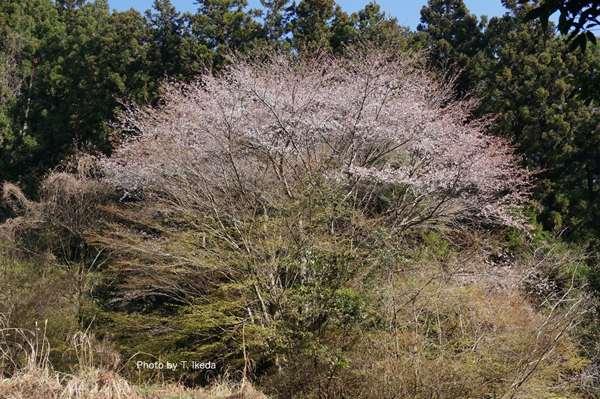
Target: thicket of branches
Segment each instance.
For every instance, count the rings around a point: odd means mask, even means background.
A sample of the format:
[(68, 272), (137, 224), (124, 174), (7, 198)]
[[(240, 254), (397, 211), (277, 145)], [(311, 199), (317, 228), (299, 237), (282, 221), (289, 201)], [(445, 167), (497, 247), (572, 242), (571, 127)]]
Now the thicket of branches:
[(241, 59), (216, 76), (205, 74), (192, 84), (165, 84), (161, 106), (154, 108), (131, 105), (119, 125), (127, 135), (116, 147), (111, 157), (103, 161), (109, 181), (123, 189), (126, 195), (145, 192), (186, 210), (191, 209), (220, 218), (245, 220), (256, 213), (265, 213), (282, 198), (293, 200), (303, 192), (321, 186), (340, 186), (345, 195), (336, 206), (347, 206), (384, 219), (387, 226), (400, 230), (426, 222), (435, 223), (469, 218), (512, 225), (523, 225), (517, 210), (528, 194), (530, 173), (521, 168), (506, 140), (483, 133), (488, 121), (471, 117), (472, 102), (453, 100), (451, 84), (438, 81), (413, 57), (374, 50), (355, 54), (351, 59), (325, 55), (313, 58), (290, 58), (282, 55)]

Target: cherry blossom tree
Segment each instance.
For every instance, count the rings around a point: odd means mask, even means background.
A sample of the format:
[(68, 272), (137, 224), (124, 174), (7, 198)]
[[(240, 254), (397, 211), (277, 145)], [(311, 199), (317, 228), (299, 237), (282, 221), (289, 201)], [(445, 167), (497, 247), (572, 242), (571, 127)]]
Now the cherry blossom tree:
[(168, 317), (156, 332), (179, 331), (158, 337), (161, 347), (178, 346), (173, 337), (190, 341), (203, 358), (229, 358), (229, 366), (247, 370), (249, 360), (274, 365), (304, 357), (330, 366), (335, 359), (313, 345), (340, 347), (328, 338), (353, 330), (352, 340), (379, 323), (369, 316), (381, 312), (379, 294), (370, 289), (389, 281), (393, 293), (395, 276), (403, 267), (395, 257), (402, 249), (400, 235), (414, 226), (470, 221), (525, 226), (518, 209), (527, 198), (531, 174), (520, 168), (508, 142), (484, 133), (489, 120), (474, 119), (470, 113), (473, 101), (454, 101), (452, 85), (435, 79), (422, 65), (418, 57), (371, 50), (344, 58), (322, 53), (309, 57), (260, 54), (236, 60), (220, 75), (205, 74), (191, 84), (171, 83), (163, 85), (163, 100), (156, 108), (132, 104), (117, 124), (119, 129), (112, 157), (100, 159), (104, 177), (132, 200), (108, 206), (98, 231), (89, 232), (90, 241), (111, 253), (115, 285), (112, 300), (130, 309), (152, 308), (168, 301), (179, 309)]
[(308, 58), (265, 55), (236, 60), (227, 70), (216, 76), (207, 73), (191, 84), (168, 83), (163, 86), (162, 104), (154, 108), (131, 104), (118, 125), (123, 134), (111, 157), (102, 160), (108, 179), (122, 189), (125, 195), (146, 195), (166, 201), (182, 210), (190, 209), (226, 218), (252, 217), (259, 208), (265, 212), (279, 201), (293, 200), (318, 186), (328, 185), (338, 187), (344, 194), (337, 201), (351, 208), (382, 219), (390, 227), (401, 230), (421, 224), (470, 219), (510, 225), (524, 225), (518, 211), (529, 191), (531, 173), (519, 167), (517, 159), (507, 141), (486, 134), (485, 129), (491, 120), (472, 118), (470, 111), (475, 103), (469, 100), (457, 101), (452, 99), (452, 84), (435, 79), (415, 57), (370, 50), (345, 58), (322, 54)]

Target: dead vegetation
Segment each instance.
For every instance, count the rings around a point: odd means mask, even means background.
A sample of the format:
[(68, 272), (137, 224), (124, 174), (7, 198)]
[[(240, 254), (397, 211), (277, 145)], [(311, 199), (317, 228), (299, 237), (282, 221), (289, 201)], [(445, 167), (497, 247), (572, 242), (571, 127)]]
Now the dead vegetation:
[[(96, 367), (94, 359), (107, 350), (93, 338), (85, 333), (76, 333), (72, 339), (72, 351), (76, 354), (78, 361), (74, 364), (72, 373), (62, 373), (54, 370), (48, 359), (50, 349), (48, 341), (45, 336), (45, 330), (40, 329), (32, 331), (4, 326), (0, 330), (0, 399), (164, 399), (170, 398), (203, 399), (230, 398), (235, 399), (267, 399), (267, 397), (256, 390), (247, 382), (238, 383), (222, 378), (214, 381), (209, 387), (192, 389), (173, 383), (165, 383), (161, 385), (137, 386), (132, 385), (117, 373), (106, 368)], [(10, 367), (13, 371), (9, 377), (3, 372)], [(19, 365), (18, 370), (13, 367)]]

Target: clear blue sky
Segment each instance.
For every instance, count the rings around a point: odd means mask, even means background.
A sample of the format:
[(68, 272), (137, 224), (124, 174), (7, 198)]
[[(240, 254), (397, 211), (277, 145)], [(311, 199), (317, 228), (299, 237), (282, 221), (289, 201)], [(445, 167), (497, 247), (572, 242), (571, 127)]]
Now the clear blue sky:
[[(400, 24), (407, 26), (414, 30), (420, 21), (420, 10), (427, 2), (427, 0), (378, 0), (377, 2), (386, 14), (397, 18)], [(470, 12), (478, 16), (485, 15), (489, 17), (503, 15), (506, 11), (503, 7), (500, 0), (465, 0), (465, 4), (469, 8)], [(111, 9), (122, 11), (133, 8), (141, 12), (151, 8), (154, 0), (108, 0)], [(369, 3), (369, 0), (336, 0), (336, 3), (341, 5), (342, 9), (347, 12), (351, 13), (359, 10)], [(198, 9), (195, 0), (171, 0), (172, 4), (176, 7), (178, 11), (189, 11), (194, 12)], [(260, 8), (260, 0), (249, 0), (250, 7)]]

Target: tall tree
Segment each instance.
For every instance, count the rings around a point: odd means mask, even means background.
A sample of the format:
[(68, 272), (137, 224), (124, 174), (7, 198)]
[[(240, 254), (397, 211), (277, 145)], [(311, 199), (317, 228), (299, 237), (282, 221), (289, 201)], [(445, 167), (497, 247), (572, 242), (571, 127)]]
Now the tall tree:
[(189, 25), (191, 15), (187, 12), (183, 15), (171, 4), (170, 0), (154, 0), (153, 9), (146, 11), (145, 16), (149, 39), (148, 47), (148, 56), (150, 64), (149, 72), (157, 81), (166, 76), (170, 76), (180, 80), (188, 80), (197, 73), (203, 63), (207, 62), (212, 57), (212, 51), (207, 47), (207, 43), (195, 40), (191, 32)]
[(595, 221), (599, 217), (598, 186), (599, 177), (597, 161), (600, 157), (598, 126), (600, 118), (596, 110), (569, 95), (577, 87), (572, 85), (572, 72), (582, 67), (588, 70), (598, 69), (598, 56), (593, 54), (571, 53), (565, 41), (540, 23), (523, 23), (523, 18), (534, 6), (527, 4), (520, 6), (516, 0), (503, 1), (510, 12), (499, 18), (494, 18), (486, 25), (477, 23), (477, 17), (470, 14), (461, 0), (433, 0), (422, 11), (422, 23), (418, 28), (424, 34), (434, 60), (445, 60), (464, 69), (457, 83), (458, 94), (473, 92), (481, 99), (478, 115), (492, 115), (496, 118), (492, 130), (497, 134), (513, 140), (528, 168), (540, 170), (534, 197), (539, 201), (538, 218), (548, 230), (566, 231), (571, 239), (585, 239), (600, 233)]
[(150, 68), (146, 54), (148, 40), (142, 16), (134, 10), (110, 14), (107, 1), (81, 2), (53, 2), (49, 0), (28, 0), (24, 2), (1, 3), (0, 10), (1, 29), (14, 38), (11, 52), (2, 52), (8, 56), (0, 59), (19, 61), (10, 69), (13, 83), (20, 79), (20, 90), (14, 90), (11, 96), (4, 96), (0, 108), (2, 136), (0, 170), (4, 179), (20, 182), (30, 193), (34, 191), (39, 177), (72, 153), (75, 146), (107, 152), (111, 149), (108, 142), (109, 122), (120, 109), (117, 97), (145, 101), (152, 101), (158, 88), (157, 81), (148, 74)]
[(150, 94), (147, 90), (147, 83), (151, 81), (144, 71), (147, 67), (145, 59), (145, 35), (143, 19), (139, 13), (133, 10), (111, 15), (107, 3), (100, 0), (75, 8), (60, 8), (60, 16), (67, 29), (65, 38), (52, 53), (46, 53), (44, 60), (46, 69), (43, 82), (36, 88), (37, 106), (35, 110), (36, 128), (44, 141), (39, 157), (49, 157), (55, 164), (77, 142), (84, 146), (108, 151), (108, 122), (113, 116), (118, 104), (116, 98), (132, 96), (141, 100), (149, 100)]
[(185, 56), (182, 45), (185, 27), (184, 20), (169, 0), (155, 0), (153, 4), (153, 10), (147, 10), (145, 14), (146, 22), (150, 31), (149, 34), (152, 40), (148, 54), (152, 58), (152, 62), (158, 70), (154, 74), (160, 73), (159, 71), (171, 76), (180, 75)]
[(399, 26), (397, 18), (393, 17), (391, 18), (382, 11), (379, 5), (375, 2), (370, 2), (362, 9), (352, 15), (352, 17), (355, 27), (358, 32), (358, 36), (357, 40), (364, 43), (371, 43), (382, 48), (405, 48), (409, 34), (409, 30), (405, 27)]
[(330, 46), (335, 53), (339, 53), (343, 51), (344, 47), (352, 43), (355, 39), (358, 32), (355, 26), (354, 26), (352, 17), (342, 10), (342, 9), (339, 5), (335, 5), (335, 9), (334, 11), (330, 29), (329, 40)]
[[(551, 1), (543, 0), (539, 3), (536, 3), (537, 7), (529, 10), (523, 18), (524, 22), (539, 19), (543, 27), (547, 26), (551, 15), (559, 11), (559, 18), (557, 28), (560, 33), (566, 37), (572, 49), (579, 49), (585, 52), (589, 41), (594, 47), (591, 51), (596, 51), (597, 39), (594, 32), (600, 24), (600, 1), (567, 0)], [(573, 71), (576, 87), (573, 93), (588, 103), (600, 101), (600, 79), (596, 70), (580, 67)], [(520, 0), (520, 3), (526, 3), (530, 0)]]
[(219, 51), (230, 50), (242, 50), (246, 48), (257, 39), (263, 37), (263, 32), (261, 24), (254, 19), (261, 13), (254, 10), (245, 11), (248, 4), (247, 0), (199, 0), (197, 13), (192, 17), (190, 22), (193, 32), (201, 42), (206, 42), (209, 48)]
[(483, 31), (484, 31), (488, 18), (484, 17), (480, 20), (475, 15), (471, 14), (462, 0), (428, 0), (428, 6), (423, 7), (421, 11), (421, 24), (418, 25), (417, 30), (425, 34), (425, 45), (428, 49), (428, 56), (433, 63), (445, 67), (449, 67), (456, 72), (461, 72), (457, 83), (459, 94), (464, 94), (469, 90), (473, 81), (479, 78), (472, 75), (477, 73), (474, 67), (474, 58), (485, 46)]
[(600, 157), (600, 136), (598, 132), (600, 117), (593, 107), (587, 106), (580, 100), (572, 98), (572, 71), (578, 68), (598, 68), (598, 56), (590, 53), (570, 53), (568, 44), (554, 33), (552, 28), (546, 28), (539, 23), (522, 23), (523, 18), (532, 7), (528, 5), (520, 6), (513, 2), (504, 2), (512, 11), (501, 18), (492, 18), (484, 34), (488, 45), (485, 51), (485, 62), (481, 69), (486, 71), (486, 79), (480, 87), (484, 99), (480, 111), (497, 115), (494, 131), (498, 134), (513, 138), (529, 167), (541, 170), (538, 177), (536, 196), (540, 204), (540, 220), (547, 229), (565, 230), (571, 239), (586, 239), (600, 233), (596, 222), (600, 204), (598, 200), (598, 180), (600, 176), (597, 161)]
[(263, 14), (261, 16), (263, 20), (263, 27), (267, 42), (271, 45), (280, 46), (287, 42), (285, 39), (285, 35), (289, 33), (289, 20), (291, 7), (290, 0), (261, 0), (261, 4), (264, 10)]
[(30, 172), (37, 168), (35, 154), (40, 145), (37, 133), (32, 127), (34, 109), (36, 102), (35, 90), (45, 75), (44, 54), (54, 51), (59, 43), (63, 41), (65, 36), (65, 26), (61, 22), (55, 6), (48, 0), (30, 0), (24, 1), (8, 0), (0, 3), (0, 35), (3, 39), (0, 44), (0, 180), (21, 181), (23, 185), (32, 188), (36, 183)]
[(330, 20), (334, 17), (335, 9), (335, 4), (334, 0), (301, 0), (299, 4), (293, 8), (293, 16), (290, 23), (290, 29), (292, 33), (292, 44), (294, 48), (307, 51), (319, 48), (330, 48), (330, 40), (331, 31)]

